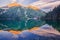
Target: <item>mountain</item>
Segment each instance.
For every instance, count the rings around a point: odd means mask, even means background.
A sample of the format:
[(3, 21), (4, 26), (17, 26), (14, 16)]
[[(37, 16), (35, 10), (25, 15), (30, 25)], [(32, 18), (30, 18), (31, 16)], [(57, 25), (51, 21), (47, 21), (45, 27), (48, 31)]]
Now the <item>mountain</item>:
[(8, 31), (8, 29), (17, 30), (23, 30), (32, 28), (37, 26), (38, 27), (44, 24), (45, 22), (40, 18), (46, 15), (45, 14), (44, 12), (40, 10), (36, 10), (32, 8), (28, 7), (18, 6), (12, 6), (11, 8), (11, 5), (8, 9), (1, 13), (3, 14), (0, 14), (0, 24), (1, 28), (0, 29), (4, 29), (3, 30), (7, 29)]
[(0, 8), (5, 9), (9, 9), (10, 7), (19, 6), (23, 6), (23, 5), (16, 2), (12, 2), (14, 3), (11, 3), (7, 5), (0, 7)]

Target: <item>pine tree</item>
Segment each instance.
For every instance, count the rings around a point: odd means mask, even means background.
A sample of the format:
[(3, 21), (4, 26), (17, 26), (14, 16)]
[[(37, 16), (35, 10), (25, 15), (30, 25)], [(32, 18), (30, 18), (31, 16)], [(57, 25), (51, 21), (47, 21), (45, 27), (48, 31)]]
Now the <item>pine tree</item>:
[(45, 17), (45, 20), (47, 24), (51, 25), (58, 30), (60, 30), (60, 5), (56, 7), (53, 9), (53, 11), (48, 12)]

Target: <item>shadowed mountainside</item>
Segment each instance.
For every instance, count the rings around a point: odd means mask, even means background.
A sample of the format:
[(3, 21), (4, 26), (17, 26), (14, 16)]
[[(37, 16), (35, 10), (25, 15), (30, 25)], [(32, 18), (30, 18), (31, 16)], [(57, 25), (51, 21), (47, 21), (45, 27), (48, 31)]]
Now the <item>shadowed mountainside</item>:
[[(45, 14), (43, 11), (39, 10), (35, 10), (31, 8), (27, 7), (17, 6), (13, 6), (15, 7), (9, 7), (9, 8), (5, 10), (6, 9), (1, 10), (0, 17), (0, 27), (1, 25), (0, 29), (4, 29), (3, 30), (7, 29), (18, 30), (22, 30), (29, 29), (34, 27), (38, 27), (44, 24), (45, 22), (40, 18), (46, 15)], [(3, 12), (3, 10), (4, 10), (4, 11)]]

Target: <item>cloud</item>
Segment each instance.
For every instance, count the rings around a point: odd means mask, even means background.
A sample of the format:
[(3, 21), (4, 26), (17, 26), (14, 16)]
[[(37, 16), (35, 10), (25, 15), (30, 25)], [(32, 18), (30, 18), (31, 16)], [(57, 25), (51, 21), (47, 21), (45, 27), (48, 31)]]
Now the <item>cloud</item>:
[(12, 3), (16, 2), (18, 0), (12, 0)]
[(0, 6), (4, 6), (10, 3), (12, 1), (10, 0), (0, 0)]
[(18, 1), (18, 3), (21, 3), (25, 5), (28, 5), (34, 2), (39, 1), (37, 0), (21, 0), (23, 1), (19, 0)]
[(41, 0), (39, 1), (47, 2), (58, 1), (56, 0)]

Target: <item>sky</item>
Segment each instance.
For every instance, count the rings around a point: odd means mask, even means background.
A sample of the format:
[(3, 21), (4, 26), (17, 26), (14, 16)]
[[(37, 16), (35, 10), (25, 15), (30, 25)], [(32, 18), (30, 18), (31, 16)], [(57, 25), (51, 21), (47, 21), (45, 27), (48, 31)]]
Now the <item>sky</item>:
[(27, 5), (34, 2), (39, 1), (48, 2), (53, 1), (57, 1), (55, 0), (0, 0), (0, 6), (4, 6), (16, 1), (21, 4)]
[(27, 5), (34, 2), (39, 1), (37, 0), (0, 0), (0, 6), (4, 6), (16, 1), (21, 4)]
[[(43, 10), (48, 10), (48, 8), (50, 12), (50, 9), (56, 5), (60, 4), (60, 3), (60, 0), (0, 0), (0, 6), (5, 6), (11, 3), (17, 2), (17, 3), (25, 5), (23, 6), (27, 5), (31, 5), (29, 4), (34, 5), (40, 8), (43, 7)], [(56, 2), (57, 3), (48, 3), (50, 2)], [(59, 2), (57, 2), (55, 1), (59, 1)], [(50, 6), (50, 4), (51, 4), (51, 5)], [(42, 7), (42, 5), (43, 5), (43, 6)], [(46, 8), (46, 6), (47, 6), (47, 7)]]
[(12, 1), (10, 0), (0, 0), (0, 6), (4, 6), (10, 3)]

